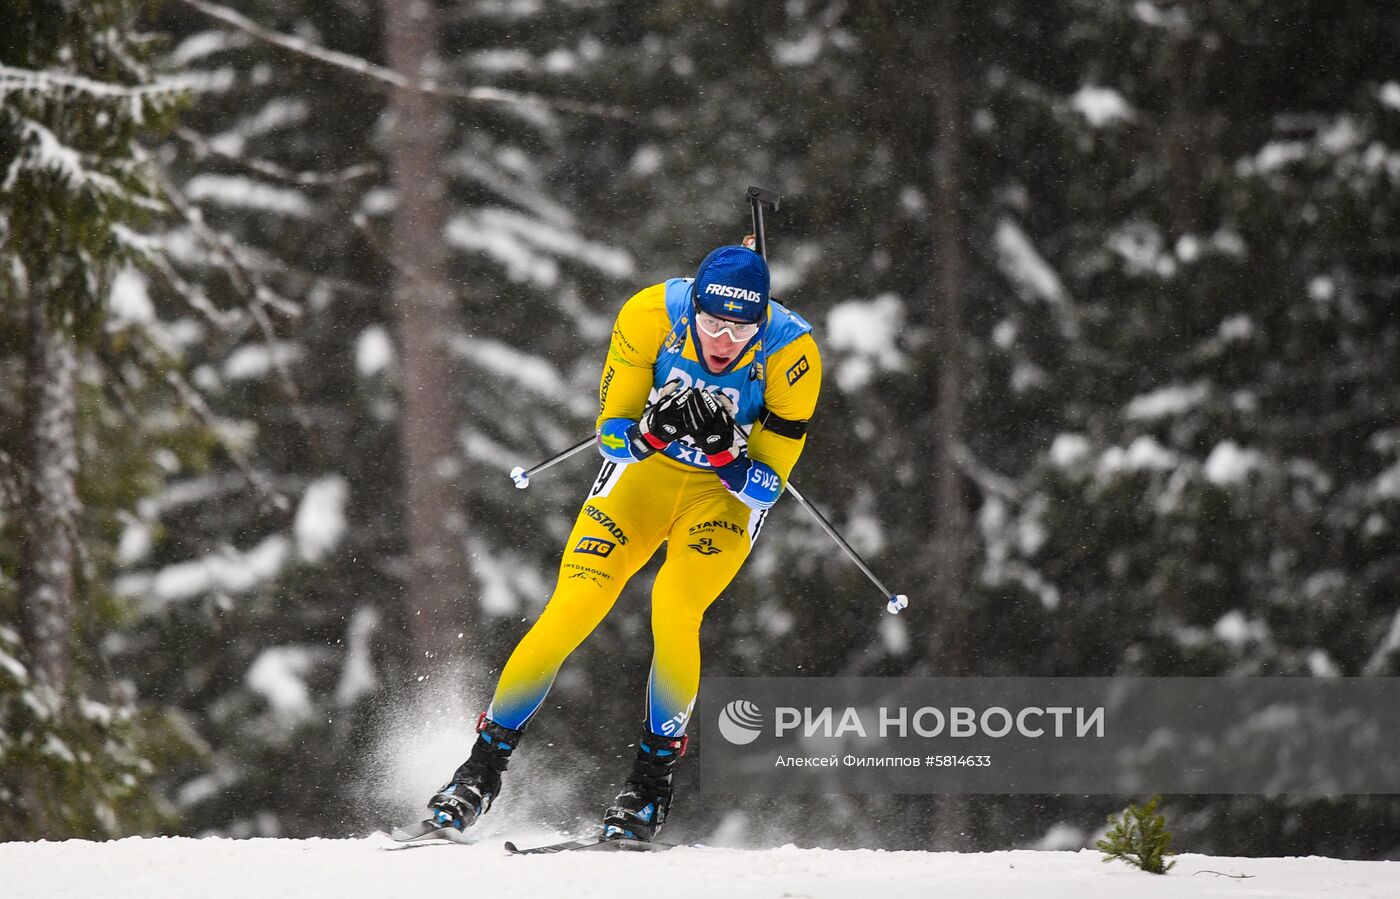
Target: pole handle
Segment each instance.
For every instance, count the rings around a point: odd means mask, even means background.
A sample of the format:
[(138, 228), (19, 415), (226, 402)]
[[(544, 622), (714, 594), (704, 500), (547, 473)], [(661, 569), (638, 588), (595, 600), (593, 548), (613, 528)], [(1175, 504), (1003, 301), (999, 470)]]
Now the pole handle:
[(752, 227), (755, 243), (754, 249), (766, 260), (766, 239), (763, 218), (763, 211), (765, 207), (773, 211), (778, 211), (781, 197), (775, 192), (755, 186), (750, 186), (746, 192), (746, 199), (750, 206), (751, 210)]
[(762, 204), (772, 211), (778, 211), (781, 198), (776, 192), (755, 186), (750, 186), (746, 192), (746, 200), (752, 204), (756, 202)]

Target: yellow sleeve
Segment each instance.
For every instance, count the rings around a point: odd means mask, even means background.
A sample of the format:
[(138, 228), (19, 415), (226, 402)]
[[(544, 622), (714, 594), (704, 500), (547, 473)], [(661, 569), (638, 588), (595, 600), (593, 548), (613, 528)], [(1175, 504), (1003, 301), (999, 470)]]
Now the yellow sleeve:
[[(821, 361), (817, 343), (809, 332), (798, 338), (769, 357), (766, 363), (764, 405), (771, 413), (791, 421), (807, 421), (814, 415), (821, 384)], [(795, 440), (764, 428), (762, 424), (755, 424), (749, 437), (748, 452), (750, 458), (763, 462), (773, 468), (786, 483), (805, 445), (805, 435)]]
[(669, 331), (669, 320), (665, 306), (665, 283), (651, 286), (634, 295), (623, 306), (616, 319), (603, 369), (599, 391), (600, 411), (596, 427), (601, 428), (604, 421), (616, 418), (639, 419), (653, 384), (655, 363), (662, 343)]

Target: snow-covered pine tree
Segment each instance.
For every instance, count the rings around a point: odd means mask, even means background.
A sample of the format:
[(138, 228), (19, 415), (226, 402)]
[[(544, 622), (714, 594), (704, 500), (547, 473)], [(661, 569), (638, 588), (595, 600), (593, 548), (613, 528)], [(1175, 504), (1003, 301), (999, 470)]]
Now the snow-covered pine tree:
[[(178, 84), (156, 78), (148, 67), (150, 40), (137, 26), (141, 4), (132, 0), (23, 0), (0, 9), (0, 327), (5, 335), (0, 362), (15, 378), (4, 378), (3, 458), (4, 498), (0, 540), (0, 836), (11, 838), (118, 835), (152, 825), (160, 805), (151, 793), (148, 737), (158, 728), (107, 668), (101, 643), (116, 610), (105, 602), (102, 543), (89, 539), (111, 527), (112, 499), (140, 477), (141, 463), (124, 473), (115, 446), (95, 453), (89, 440), (109, 426), (92, 401), (102, 382), (99, 358), (107, 349), (111, 288), (121, 267), (138, 255), (131, 241), (137, 227), (160, 207), (159, 191), (137, 141), (168, 126), (183, 92)], [(88, 463), (127, 478), (86, 492), (81, 475)], [(87, 515), (80, 500), (95, 495), (97, 509)]]
[[(1051, 635), (1040, 657), (1058, 674), (1335, 676), (1393, 674), (1400, 644), (1392, 531), (1396, 526), (1395, 384), (1386, 373), (1397, 339), (1394, 280), (1381, 274), (1396, 264), (1395, 151), (1400, 100), (1384, 43), (1395, 27), (1394, 12), (1364, 5), (1301, 4), (1282, 17), (1252, 4), (1071, 3), (1074, 19), (1062, 33), (1077, 76), (1046, 128), (1046, 156), (1060, 160), (1061, 185), (1046, 180), (1030, 198), (1050, 198), (1037, 225), (1068, 294), (1077, 298), (1079, 334), (1048, 367), (1050, 436), (1000, 516), (1001, 569), (1058, 597), (1059, 607), (1036, 632)], [(1207, 811), (1192, 817), (1192, 843), (1216, 852), (1294, 851), (1383, 852), (1396, 843), (1398, 812), (1392, 799), (1277, 801), (1241, 797), (1198, 801)]]

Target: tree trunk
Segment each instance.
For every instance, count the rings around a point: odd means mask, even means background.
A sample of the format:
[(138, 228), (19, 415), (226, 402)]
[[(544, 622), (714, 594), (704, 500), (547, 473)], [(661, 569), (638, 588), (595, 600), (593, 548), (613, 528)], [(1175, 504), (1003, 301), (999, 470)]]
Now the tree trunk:
[[(458, 634), (470, 631), (464, 579), (462, 533), (464, 522), (463, 498), (458, 481), (461, 465), (456, 445), (459, 417), (449, 340), (460, 333), (455, 298), (446, 281), (444, 135), (443, 111), (437, 98), (415, 91), (395, 90), (390, 101), (389, 153), (397, 204), (392, 221), (393, 293), (403, 360), (401, 446), (410, 572), (409, 593), (410, 634), (416, 671), (425, 672), (465, 662)], [(413, 78), (433, 77), (437, 64), (437, 18), (432, 0), (384, 0), (386, 58), (391, 68)]]
[[(934, 19), (934, 44), (931, 65), (938, 132), (932, 160), (935, 189), (932, 203), (937, 286), (935, 329), (938, 369), (935, 403), (935, 489), (932, 584), (939, 609), (930, 635), (929, 656), (931, 670), (948, 677), (972, 672), (971, 639), (967, 632), (971, 617), (966, 592), (966, 568), (968, 563), (969, 525), (960, 461), (964, 427), (963, 302), (965, 259), (965, 235), (960, 215), (963, 154), (961, 120), (960, 74), (957, 58), (958, 0), (940, 0)], [(970, 803), (965, 796), (942, 796), (937, 804), (933, 848), (960, 851), (972, 848)]]
[(930, 66), (935, 86), (935, 115), (939, 130), (932, 161), (935, 184), (933, 207), (937, 290), (935, 331), (938, 365), (935, 405), (935, 482), (933, 582), (942, 610), (929, 655), (936, 670), (949, 675), (968, 673), (971, 661), (964, 649), (969, 644), (963, 631), (967, 620), (966, 574), (969, 540), (969, 521), (959, 460), (963, 444), (964, 418), (963, 302), (965, 259), (965, 236), (960, 215), (961, 186), (960, 173), (963, 161), (959, 76), (956, 54), (957, 0), (941, 0), (935, 20), (935, 44)]
[(22, 484), (18, 514), (19, 556), (17, 578), (20, 632), (35, 679), (62, 695), (69, 680), (71, 631), (73, 626), (76, 552), (75, 537), (79, 503), (76, 490), (77, 462), (75, 381), (76, 359), (72, 338), (50, 321), (42, 298), (32, 297), (28, 303), (21, 445), (19, 462)]

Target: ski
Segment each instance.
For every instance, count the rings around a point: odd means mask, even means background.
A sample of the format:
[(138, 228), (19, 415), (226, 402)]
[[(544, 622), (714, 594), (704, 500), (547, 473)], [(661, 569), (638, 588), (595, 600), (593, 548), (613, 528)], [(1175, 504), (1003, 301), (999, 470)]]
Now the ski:
[(623, 838), (606, 839), (600, 836), (591, 838), (577, 839), (535, 847), (521, 848), (509, 840), (503, 845), (507, 852), (513, 855), (551, 854), (569, 851), (633, 851), (642, 852), (663, 851), (675, 848), (676, 844), (643, 841)]
[(390, 837), (397, 843), (405, 845), (420, 845), (432, 842), (451, 842), (465, 845), (473, 842), (465, 833), (450, 825), (431, 820), (424, 820), (412, 825), (394, 828), (390, 833)]

